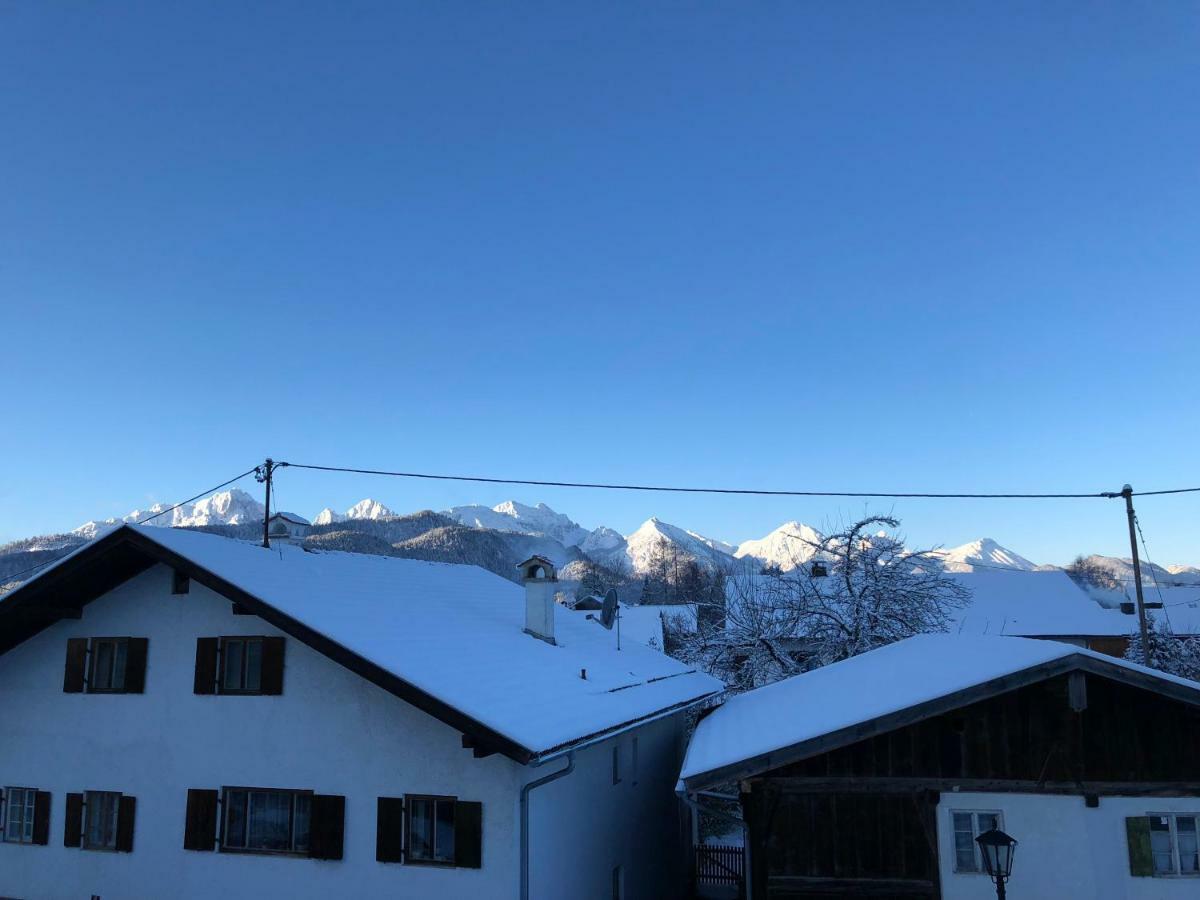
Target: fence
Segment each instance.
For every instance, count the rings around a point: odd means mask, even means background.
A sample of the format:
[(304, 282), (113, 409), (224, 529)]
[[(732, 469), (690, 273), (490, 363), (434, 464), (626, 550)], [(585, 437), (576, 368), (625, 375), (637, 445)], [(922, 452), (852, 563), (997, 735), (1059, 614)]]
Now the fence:
[(699, 845), (696, 849), (696, 875), (698, 884), (729, 885), (740, 885), (743, 881), (745, 856), (743, 846)]

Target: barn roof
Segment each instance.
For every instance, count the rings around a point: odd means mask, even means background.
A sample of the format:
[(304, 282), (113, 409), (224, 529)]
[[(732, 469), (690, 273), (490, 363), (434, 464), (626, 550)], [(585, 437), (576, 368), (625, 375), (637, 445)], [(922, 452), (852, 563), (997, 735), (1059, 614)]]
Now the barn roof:
[(188, 530), (123, 525), (104, 534), (0, 599), (0, 654), (83, 605), (156, 563), (165, 563), (250, 610), (278, 628), (463, 732), (473, 746), (526, 762), (551, 756), (577, 744), (698, 702), (722, 690), (722, 683), (654, 650), (631, 641), (618, 652), (611, 634), (556, 608), (556, 646), (524, 634), (524, 589), (479, 567), (337, 552), (314, 552), (291, 546), (272, 548)]
[(777, 768), (1055, 675), (1082, 670), (1157, 691), (1200, 706), (1200, 684), (1060, 642), (1009, 637), (970, 637), (938, 634), (916, 636), (731, 698), (700, 721), (690, 743), (680, 777), (687, 790), (702, 789)]

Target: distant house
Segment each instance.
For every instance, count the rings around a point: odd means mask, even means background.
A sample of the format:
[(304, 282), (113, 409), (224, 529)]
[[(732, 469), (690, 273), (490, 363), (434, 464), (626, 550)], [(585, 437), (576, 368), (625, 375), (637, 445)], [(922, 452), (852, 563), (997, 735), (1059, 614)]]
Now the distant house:
[(736, 784), (747, 826), (751, 898), (901, 897), (991, 898), (996, 893), (982, 869), (975, 838), (993, 825), (1020, 841), (1009, 891), (1014, 898), (1192, 898), (1200, 888), (1200, 755), (1200, 685), (1056, 641), (930, 635), (916, 637), (734, 697), (700, 721), (686, 755), (679, 789), (701, 803), (703, 792)]
[(294, 540), (302, 540), (311, 532), (311, 523), (305, 518), (294, 513), (286, 512), (277, 512), (268, 518), (268, 533), (273, 537), (285, 537)]
[(22, 897), (408, 897), (447, 900), (674, 897), (684, 882), (683, 830), (675, 790), (687, 711), (722, 689), (721, 683), (633, 641), (616, 651), (608, 633), (554, 604), (555, 571), (546, 561), (530, 560), (522, 569), (523, 587), (476, 567), (304, 549), (284, 539), (266, 548), (205, 533), (124, 525), (101, 536), (0, 599), (0, 708), (5, 712), (0, 752), (0, 895)]

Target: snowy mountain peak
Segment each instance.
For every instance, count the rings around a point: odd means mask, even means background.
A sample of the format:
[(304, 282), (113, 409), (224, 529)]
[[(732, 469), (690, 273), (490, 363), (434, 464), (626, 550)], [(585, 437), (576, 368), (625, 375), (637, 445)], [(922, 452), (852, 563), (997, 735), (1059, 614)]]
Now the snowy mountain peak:
[(72, 533), (89, 539), (94, 538), (101, 528), (126, 523), (137, 523), (156, 516), (148, 525), (171, 527), (188, 527), (222, 525), (234, 525), (263, 520), (264, 506), (241, 489), (233, 488), (207, 497), (193, 503), (182, 504), (164, 515), (157, 515), (170, 508), (171, 504), (157, 503), (145, 510), (134, 510), (120, 519), (112, 518), (101, 521), (90, 521), (75, 529)]
[(544, 503), (531, 506), (509, 500), (490, 508), (482, 505), (469, 505), (456, 507), (446, 510), (444, 514), (466, 526), (554, 538), (565, 546), (579, 545), (590, 533), (568, 517), (555, 511)]
[(985, 537), (950, 549), (936, 551), (933, 555), (942, 561), (948, 571), (972, 571), (975, 566), (1007, 568), (1025, 571), (1034, 571), (1039, 567), (1013, 551), (1006, 548), (993, 539)]
[(392, 517), (397, 514), (380, 502), (367, 497), (351, 507), (344, 513), (338, 513), (327, 507), (317, 514), (311, 522), (316, 526), (340, 523), (350, 520), (374, 520)]
[(783, 524), (761, 539), (745, 541), (737, 547), (734, 555), (738, 558), (751, 558), (759, 561), (765, 565), (774, 565), (785, 571), (801, 565), (811, 559), (815, 552), (812, 543), (820, 542), (822, 535), (817, 530), (806, 524), (793, 520)]

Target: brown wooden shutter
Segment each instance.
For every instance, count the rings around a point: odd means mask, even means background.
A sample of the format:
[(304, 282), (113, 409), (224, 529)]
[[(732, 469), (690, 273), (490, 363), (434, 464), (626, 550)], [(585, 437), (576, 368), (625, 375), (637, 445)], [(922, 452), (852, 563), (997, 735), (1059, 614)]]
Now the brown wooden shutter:
[(49, 841), (49, 823), (51, 811), (51, 796), (50, 792), (36, 791), (35, 795), (32, 843), (38, 845), (47, 845)]
[(217, 670), (218, 638), (207, 638), (203, 637), (197, 639), (194, 682), (194, 694), (216, 694)]
[(1125, 819), (1126, 826), (1130, 872), (1134, 876), (1153, 876), (1153, 856), (1151, 846), (1150, 818), (1145, 816), (1139, 817), (1129, 817)]
[(134, 831), (136, 808), (136, 797), (121, 795), (119, 799), (116, 840), (116, 850), (122, 852), (131, 852), (133, 848)]
[(66, 658), (63, 691), (69, 693), (80, 693), (84, 691), (84, 685), (88, 644), (88, 638), (70, 638), (67, 642)]
[(455, 866), (480, 869), (482, 860), (482, 804), (478, 802), (455, 801)]
[(77, 848), (82, 846), (83, 818), (83, 795), (79, 793), (67, 793), (66, 800), (64, 826), (64, 846)]
[(405, 805), (403, 798), (379, 797), (377, 801), (377, 861), (398, 863), (404, 861), (404, 842), (403, 844)]
[(285, 639), (281, 637), (263, 637), (263, 644), (260, 692), (265, 695), (282, 695), (283, 689), (284, 655)]
[(309, 856), (316, 859), (342, 860), (343, 854), (345, 797), (336, 795), (313, 795), (311, 801), (310, 845)]
[(148, 638), (129, 637), (127, 643), (126, 666), (124, 680), (124, 693), (130, 693), (139, 694), (144, 692), (145, 678), (148, 649)]
[(216, 832), (218, 817), (218, 790), (188, 789), (185, 824), (184, 850), (197, 851), (214, 851), (216, 842)]

